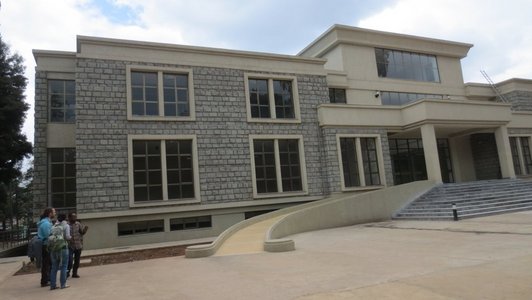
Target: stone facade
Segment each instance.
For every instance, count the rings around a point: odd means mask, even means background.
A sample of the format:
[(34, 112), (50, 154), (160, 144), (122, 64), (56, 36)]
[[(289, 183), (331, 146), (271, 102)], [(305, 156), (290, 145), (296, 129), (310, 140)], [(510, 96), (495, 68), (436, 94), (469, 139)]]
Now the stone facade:
[(177, 122), (169, 121), (127, 121), (126, 83), (126, 66), (131, 62), (87, 59), (78, 59), (76, 71), (77, 107), (76, 149), (77, 153), (77, 207), (81, 213), (122, 210), (129, 209), (127, 139), (128, 134), (141, 135), (196, 135), (197, 139), (201, 195), (201, 203), (206, 204), (253, 200), (249, 135), (274, 135), (295, 134), (303, 136), (305, 154), (309, 196), (320, 196), (325, 194), (320, 153), (319, 127), (317, 121), (316, 106), (329, 100), (325, 76), (277, 73), (272, 75), (291, 75), (297, 77), (301, 116), (301, 124), (247, 123), (246, 98), (244, 86), (244, 70), (176, 65), (149, 65), (155, 67), (192, 68), (195, 94), (196, 121)]
[(33, 154), (34, 156), (34, 169), (33, 192), (33, 200), (34, 216), (39, 216), (48, 205), (48, 187), (47, 146), (46, 142), (48, 115), (47, 82), (47, 76), (46, 72), (40, 71), (36, 71), (35, 78), (35, 105), (34, 124), (35, 128)]
[(511, 103), (512, 103), (512, 110), (519, 111), (532, 111), (532, 92), (528, 91), (522, 91), (516, 90), (518, 91), (513, 91), (504, 95), (505, 98)]

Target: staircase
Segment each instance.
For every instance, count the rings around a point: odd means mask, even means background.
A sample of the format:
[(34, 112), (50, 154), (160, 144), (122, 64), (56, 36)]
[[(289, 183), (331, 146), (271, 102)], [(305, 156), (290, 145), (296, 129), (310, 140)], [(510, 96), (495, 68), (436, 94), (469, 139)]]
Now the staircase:
[(455, 202), (459, 219), (468, 218), (532, 209), (532, 182), (518, 179), (503, 179), (501, 180), (488, 180), (463, 183), (459, 183), (443, 184), (432, 189), (415, 200), (395, 215), (394, 219), (440, 220), (453, 220), (452, 205)]

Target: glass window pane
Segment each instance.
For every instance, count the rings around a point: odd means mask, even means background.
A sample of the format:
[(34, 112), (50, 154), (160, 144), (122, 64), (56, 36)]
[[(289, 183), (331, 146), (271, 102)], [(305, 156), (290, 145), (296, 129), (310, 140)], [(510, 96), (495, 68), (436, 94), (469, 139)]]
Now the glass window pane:
[(148, 183), (150, 186), (154, 185), (158, 185), (162, 184), (162, 180), (161, 171), (149, 171), (148, 176)]
[(436, 57), (432, 55), (421, 54), (396, 50), (375, 49), (376, 62), (378, 75), (380, 77), (386, 77), (411, 80), (435, 82), (439, 82), (438, 68), (437, 64)]
[(64, 183), (65, 183), (63, 178), (59, 178), (55, 179), (52, 179), (51, 182), (51, 192), (54, 193), (58, 193), (63, 192), (65, 191), (64, 187)]
[(182, 190), (183, 198), (194, 198), (194, 188), (192, 184), (185, 184), (183, 185), (182, 186)]
[(58, 94), (63, 94), (64, 92), (64, 82), (66, 81), (60, 80), (49, 80), (49, 93)]
[(64, 177), (64, 165), (60, 164), (53, 164), (51, 167), (51, 176), (54, 177)]
[(131, 84), (135, 86), (140, 86), (144, 85), (144, 78), (143, 73), (137, 72), (131, 72)]
[(75, 177), (76, 175), (76, 169), (75, 164), (65, 164), (65, 172), (64, 176), (67, 177)]
[(146, 103), (146, 115), (158, 115), (158, 103)]
[(75, 192), (76, 190), (76, 179), (74, 178), (68, 178), (70, 179), (65, 179), (65, 191), (68, 192)]
[(148, 86), (157, 86), (157, 73), (145, 73), (145, 85)]
[(156, 87), (154, 88), (146, 88), (145, 91), (145, 101), (152, 102), (157, 102), (158, 100), (158, 91)]
[(169, 87), (173, 89), (175, 88), (175, 77), (173, 75), (167, 74), (163, 74), (163, 83), (164, 87)]
[(169, 103), (165, 103), (164, 106), (164, 115), (167, 116), (177, 116), (176, 105), (177, 104)]
[(167, 179), (169, 184), (180, 183), (179, 176), (179, 171), (167, 171)]
[(160, 186), (150, 186), (149, 189), (149, 200), (163, 200), (162, 195), (162, 187)]
[(164, 90), (164, 101), (167, 102), (175, 102), (176, 100), (175, 94), (175, 90), (174, 89), (170, 89), (166, 88)]
[(188, 75), (176, 75), (176, 86), (182, 88), (188, 88)]
[(148, 188), (144, 186), (142, 187), (135, 187), (134, 190), (134, 197), (135, 201), (147, 201), (148, 199)]
[(52, 108), (62, 108), (64, 105), (65, 98), (64, 100), (64, 95), (60, 94), (52, 94), (50, 97), (50, 104)]
[(179, 103), (178, 106), (178, 115), (181, 116), (190, 116), (189, 109), (188, 103)]
[(177, 91), (178, 101), (181, 102), (188, 102), (188, 91), (186, 90), (181, 89)]
[(135, 172), (134, 173), (134, 184), (137, 185), (143, 185), (147, 184), (147, 179), (146, 172), (142, 172), (144, 171), (138, 172), (139, 171)]
[(180, 197), (180, 192), (179, 185), (169, 185), (168, 188), (168, 198), (171, 200), (179, 199)]
[(190, 140), (181, 140), (183, 141), (179, 141), (179, 145), (180, 153), (183, 154), (191, 154), (192, 152), (192, 141)]
[(161, 161), (160, 156), (149, 156), (148, 159), (148, 168), (153, 170), (156, 169), (161, 169)]
[(51, 112), (51, 121), (54, 122), (64, 122), (65, 118), (65, 115), (63, 110), (52, 109)]
[[(170, 169), (175, 169), (179, 168), (179, 160), (177, 156), (167, 156), (166, 160), (167, 164), (167, 168)], [(168, 155), (168, 152), (167, 153)]]
[(145, 115), (144, 104), (143, 102), (135, 102), (133, 103), (132, 104), (132, 114), (135, 115)]

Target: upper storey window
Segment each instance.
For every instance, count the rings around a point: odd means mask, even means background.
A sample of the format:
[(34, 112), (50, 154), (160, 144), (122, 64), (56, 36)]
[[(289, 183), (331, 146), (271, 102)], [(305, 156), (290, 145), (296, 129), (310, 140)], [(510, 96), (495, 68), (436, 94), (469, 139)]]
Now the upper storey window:
[(443, 95), (437, 94), (427, 94), (415, 93), (393, 92), (381, 92), (382, 105), (404, 105), (416, 101), (420, 99), (443, 99)]
[(177, 69), (169, 68), (155, 69), (143, 66), (137, 67), (128, 66), (128, 118), (134, 120), (194, 120), (194, 96), (192, 80), (192, 70), (188, 69)]
[(430, 82), (440, 82), (438, 67), (436, 57), (432, 55), (385, 49), (376, 48), (375, 51), (378, 75), (380, 77), (392, 78), (410, 80)]
[(50, 107), (50, 122), (71, 123), (75, 123), (75, 108), (76, 104), (75, 91), (75, 80), (48, 80), (48, 91)]
[(274, 77), (264, 76), (263, 74), (253, 75), (246, 74), (245, 83), (247, 98), (248, 122), (264, 122), (287, 123), (293, 123), (300, 122), (299, 111), (299, 102), (297, 90), (297, 83), (295, 77)]
[(346, 102), (346, 91), (345, 89), (337, 88), (329, 88), (329, 95), (330, 103), (341, 103), (345, 104)]

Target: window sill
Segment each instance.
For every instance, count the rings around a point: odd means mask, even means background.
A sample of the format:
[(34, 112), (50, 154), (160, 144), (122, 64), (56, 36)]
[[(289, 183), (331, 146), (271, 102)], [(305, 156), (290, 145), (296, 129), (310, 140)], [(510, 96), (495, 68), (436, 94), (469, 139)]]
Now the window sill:
[(254, 199), (277, 198), (284, 197), (299, 196), (303, 196), (308, 195), (308, 192), (306, 191), (298, 191), (296, 192), (284, 192), (270, 193), (258, 194), (254, 194)]
[(282, 119), (262, 118), (248, 118), (248, 123), (273, 123), (280, 124), (278, 123), (293, 124), (300, 124), (302, 120), (298, 119)]
[(179, 122), (196, 121), (195, 116), (180, 117), (176, 117), (156, 116), (128, 116), (128, 121), (164, 121), (175, 122)]
[(130, 208), (141, 207), (165, 206), (177, 205), (194, 204), (202, 202), (198, 199), (190, 199), (186, 200), (170, 200), (154, 201), (134, 202), (130, 202)]
[(351, 187), (342, 187), (341, 191), (344, 192), (363, 191), (369, 191), (381, 189), (385, 188), (387, 186), (381, 185), (377, 185), (373, 186), (369, 186)]

